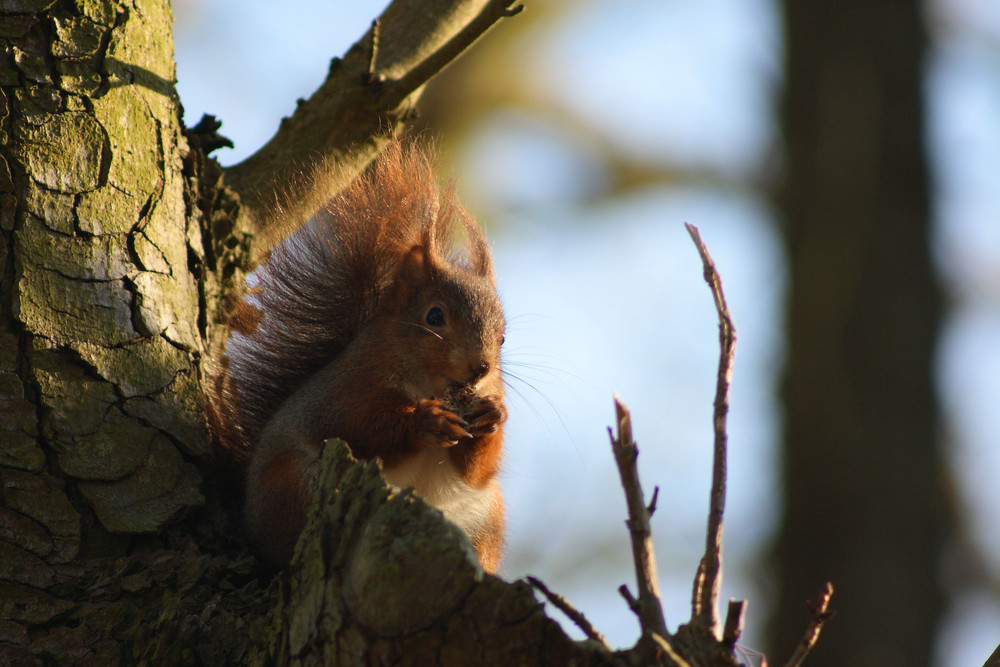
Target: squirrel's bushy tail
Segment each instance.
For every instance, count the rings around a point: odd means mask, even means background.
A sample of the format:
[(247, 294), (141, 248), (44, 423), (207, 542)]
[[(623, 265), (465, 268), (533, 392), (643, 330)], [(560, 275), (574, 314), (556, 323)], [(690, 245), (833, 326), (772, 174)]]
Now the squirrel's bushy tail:
[(252, 274), (244, 297), (228, 319), (232, 332), (212, 383), (209, 418), (219, 443), (232, 458), (243, 458), (275, 411), (306, 379), (342, 351), (376, 311), (379, 301), (390, 285), (399, 260), (413, 245), (424, 245), (428, 250), (449, 248), (449, 242), (465, 228), (465, 257), (440, 257), (492, 275), (485, 238), (456, 199), (452, 186), (440, 189), (435, 179), (433, 152), (423, 144), (393, 141), (356, 180), (297, 230), (272, 249), (265, 263)]

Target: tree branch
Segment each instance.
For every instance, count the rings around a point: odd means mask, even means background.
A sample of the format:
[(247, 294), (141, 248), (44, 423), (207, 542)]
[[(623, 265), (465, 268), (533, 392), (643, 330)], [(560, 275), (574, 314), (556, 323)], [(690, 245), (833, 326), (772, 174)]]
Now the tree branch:
[(245, 212), (258, 232), (265, 231), (256, 250), (265, 250), (307, 219), (375, 156), (388, 138), (414, 111), (415, 101), (424, 84), (503, 17), (516, 14), (521, 8), (511, 0), (395, 0), (341, 59), (334, 57), (326, 80), (308, 100), (301, 100), (292, 116), (283, 120), (276, 134), (255, 154), (226, 170), (226, 183), (238, 193)]
[(827, 620), (833, 616), (835, 612), (829, 611), (829, 603), (833, 593), (833, 587), (831, 583), (827, 582), (822, 593), (815, 603), (808, 605), (812, 619), (802, 640), (793, 655), (785, 665), (785, 667), (798, 667), (816, 644), (823, 626)]
[(666, 639), (654, 633), (651, 637), (654, 643), (667, 659), (672, 662), (668, 663), (672, 667), (691, 667), (690, 663), (682, 657)]
[(705, 552), (700, 563), (692, 597), (692, 622), (710, 630), (714, 636), (719, 637), (719, 621), (717, 603), (721, 577), (721, 548), (727, 473), (727, 437), (726, 426), (729, 403), (729, 393), (736, 339), (735, 329), (722, 288), (721, 279), (696, 227), (684, 224), (695, 244), (701, 257), (704, 269), (704, 277), (712, 292), (719, 320), (720, 338), (720, 351), (713, 419), (715, 437), (714, 444), (713, 474)]
[(650, 512), (645, 502), (637, 470), (638, 449), (632, 437), (632, 430), (629, 411), (619, 399), (615, 397), (616, 420), (618, 433), (617, 437), (609, 430), (612, 446), (625, 494), (629, 517), (626, 523), (630, 533), (639, 598), (633, 598), (623, 586), (620, 590), (639, 619), (644, 638), (654, 634), (664, 638), (669, 637), (662, 609), (649, 520)]
[(733, 650), (742, 634), (745, 620), (746, 601), (735, 601), (731, 600), (729, 604), (721, 641), (728, 649)]
[(531, 585), (538, 590), (555, 606), (576, 624), (587, 637), (610, 649), (605, 638), (590, 622), (585, 615), (574, 607), (562, 596), (552, 592), (542, 581), (532, 576), (525, 577)]
[(1000, 667), (1000, 644), (994, 651), (984, 664), (983, 667)]
[(396, 99), (400, 101), (435, 75), (463, 52), (491, 27), (502, 18), (515, 16), (523, 10), (523, 4), (515, 4), (510, 0), (495, 0), (488, 3), (479, 14), (452, 38), (397, 81), (394, 85), (395, 97), (391, 94), (386, 94), (386, 102), (390, 104)]

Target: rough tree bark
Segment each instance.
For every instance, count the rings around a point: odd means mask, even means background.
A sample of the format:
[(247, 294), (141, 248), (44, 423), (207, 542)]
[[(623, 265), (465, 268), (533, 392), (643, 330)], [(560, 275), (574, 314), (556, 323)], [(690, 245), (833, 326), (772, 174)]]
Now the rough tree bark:
[[(648, 633), (637, 651), (616, 653), (594, 640), (572, 642), (546, 614), (529, 586), (484, 575), (458, 530), (408, 492), (391, 493), (373, 467), (352, 463), (338, 444), (325, 450), (323, 480), (292, 568), (277, 578), (261, 573), (223, 508), (225, 490), (215, 478), (204, 414), (208, 359), (226, 334), (221, 315), (261, 246), (277, 241), (285, 230), (261, 238), (275, 190), (294, 201), (356, 173), (378, 149), (377, 133), (395, 128), (407, 117), (425, 81), (512, 9), (509, 0), (397, 0), (342, 59), (334, 59), (327, 83), (286, 122), (272, 141), (248, 161), (225, 172), (205, 153), (221, 141), (211, 120), (184, 131), (175, 89), (170, 8), (166, 0), (0, 0), (0, 133), (0, 507), (0, 663), (13, 665), (218, 664), (652, 664), (688, 664), (671, 655), (670, 638)], [(720, 629), (691, 625), (675, 645), (714, 664), (731, 665), (739, 625), (733, 622), (719, 642)], [(310, 153), (336, 165), (334, 182), (320, 183), (306, 165)]]
[(781, 198), (790, 266), (784, 460), (785, 517), (777, 550), (778, 576), (782, 590), (774, 623), (779, 632), (801, 609), (801, 599), (824, 580), (835, 581), (842, 610), (813, 657), (817, 665), (927, 665), (944, 599), (939, 588), (938, 561), (948, 517), (933, 378), (934, 347), (941, 314), (941, 302), (931, 263), (929, 197), (924, 144), (922, 79), (926, 41), (919, 2), (892, 0), (806, 3), (789, 0), (784, 5), (788, 45), (783, 113), (787, 179)]
[(209, 518), (202, 489), (210, 449), (204, 423), (199, 373), (209, 334), (205, 294), (215, 281), (204, 262), (206, 240), (185, 164), (189, 149), (182, 133), (174, 82), (170, 11), (167, 2), (3, 2), (0, 20), (3, 157), (0, 185), (4, 202), (0, 246), (0, 442), (0, 563), (0, 663), (117, 664), (147, 651), (138, 637), (162, 612), (163, 586), (177, 590), (185, 550), (194, 549), (194, 529)]

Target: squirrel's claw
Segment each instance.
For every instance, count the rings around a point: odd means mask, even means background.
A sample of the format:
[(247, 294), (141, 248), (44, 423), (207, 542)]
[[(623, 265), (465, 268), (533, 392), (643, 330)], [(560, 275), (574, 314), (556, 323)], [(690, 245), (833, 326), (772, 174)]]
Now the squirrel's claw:
[(461, 439), (473, 437), (469, 430), (469, 423), (453, 412), (443, 407), (439, 400), (431, 399), (422, 399), (417, 403), (414, 414), (417, 421), (417, 439), (427, 445), (450, 447), (456, 445)]
[(467, 429), (473, 438), (495, 433), (506, 420), (507, 412), (501, 401), (494, 397), (481, 397), (475, 401), (465, 416), (468, 423)]

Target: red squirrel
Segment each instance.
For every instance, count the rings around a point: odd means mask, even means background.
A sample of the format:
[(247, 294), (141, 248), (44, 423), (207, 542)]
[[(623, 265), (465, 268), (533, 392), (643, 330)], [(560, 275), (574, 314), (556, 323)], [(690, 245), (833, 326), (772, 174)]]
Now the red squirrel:
[[(288, 564), (303, 525), (315, 482), (321, 444), (327, 438), (343, 438), (358, 459), (380, 459), (385, 479), (396, 487), (410, 487), (467, 533), (485, 571), (495, 572), (501, 557), (504, 527), (503, 503), (497, 480), (506, 415), (500, 361), (505, 325), (488, 246), (479, 227), (458, 203), (453, 188), (439, 189), (434, 176), (433, 158), (425, 147), (392, 142), (368, 169), (305, 224), (277, 246), (256, 273), (256, 281), (230, 319), (234, 333), (228, 341), (211, 413), (222, 446), (245, 452), (245, 526), (264, 557), (277, 567)], [(449, 243), (464, 230), (464, 254)]]

